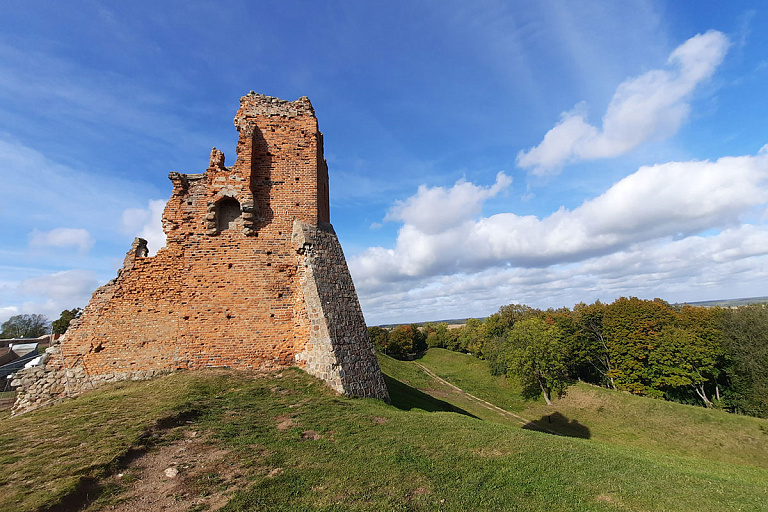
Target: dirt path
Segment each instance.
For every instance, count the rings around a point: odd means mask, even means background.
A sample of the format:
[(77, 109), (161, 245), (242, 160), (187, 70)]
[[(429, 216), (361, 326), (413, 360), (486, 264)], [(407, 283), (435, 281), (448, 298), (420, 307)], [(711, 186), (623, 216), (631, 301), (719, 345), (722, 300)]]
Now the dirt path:
[(501, 416), (511, 418), (522, 425), (526, 425), (530, 428), (534, 428), (552, 434), (558, 433), (537, 425), (530, 420), (526, 418), (501, 408), (492, 403), (475, 396), (463, 390), (457, 386), (442, 378), (420, 363), (414, 361), (414, 364), (426, 373), (432, 378), (441, 383), (449, 387), (469, 400), (487, 409), (497, 413)]

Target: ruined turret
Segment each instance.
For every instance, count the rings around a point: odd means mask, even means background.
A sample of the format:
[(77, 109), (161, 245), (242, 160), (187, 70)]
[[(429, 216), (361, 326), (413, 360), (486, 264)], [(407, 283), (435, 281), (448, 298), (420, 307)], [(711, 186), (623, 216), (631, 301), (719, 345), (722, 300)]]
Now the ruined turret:
[(326, 381), (335, 390), (346, 395), (389, 399), (339, 241), (330, 223), (327, 165), (323, 157), (323, 141), (311, 102), (305, 97), (292, 102), (253, 93), (242, 97), (234, 122), (239, 134), (236, 160), (231, 167), (225, 166), (225, 155), (214, 147), (207, 170), (199, 174), (169, 173), (173, 189), (162, 218), (167, 244), (154, 256), (148, 256), (146, 240), (135, 240), (117, 277), (96, 291), (81, 317), (72, 323), (67, 333), (49, 353), (44, 367), (19, 376), (15, 383), (21, 387), (14, 411), (21, 412), (66, 396), (75, 395), (109, 381), (146, 378), (172, 370), (216, 367), (263, 370), (297, 366)]

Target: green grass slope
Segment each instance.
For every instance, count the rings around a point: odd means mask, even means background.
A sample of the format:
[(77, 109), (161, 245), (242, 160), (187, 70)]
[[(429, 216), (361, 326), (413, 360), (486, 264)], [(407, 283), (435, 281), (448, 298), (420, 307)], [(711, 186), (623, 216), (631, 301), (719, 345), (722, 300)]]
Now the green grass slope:
[(524, 410), (530, 404), (520, 395), (520, 386), (513, 380), (500, 376), (492, 376), (489, 371), (487, 362), (470, 355), (454, 352), (444, 349), (431, 349), (417, 363), (422, 364), (440, 376), (467, 392), (487, 400), (504, 409), (517, 412)]
[[(730, 414), (726, 412), (635, 396), (581, 383), (569, 387), (566, 396), (558, 400), (550, 408), (543, 401), (525, 402), (520, 395), (519, 388), (512, 379), (490, 376), (487, 363), (471, 356), (442, 349), (431, 349), (422, 359), (412, 362), (397, 361), (380, 355), (381, 364), (393, 375), (405, 376), (409, 372), (419, 372), (419, 363), (461, 389), (530, 420), (526, 427), (553, 431), (566, 436), (585, 437), (597, 442), (653, 450), (664, 454), (686, 456), (737, 464), (751, 465), (768, 469), (768, 420)], [(455, 393), (447, 393), (438, 385), (430, 383), (428, 374), (421, 372), (423, 381), (413, 377), (414, 386), (457, 406), (464, 406), (469, 411), (486, 420), (510, 424), (516, 423), (492, 411), (481, 411), (470, 406)]]
[[(544, 434), (441, 410), (452, 406), (399, 381), (391, 406), (380, 401), (340, 398), (320, 382), (295, 369), (274, 375), (262, 376), (239, 372), (181, 372), (148, 382), (123, 383), (16, 418), (0, 418), (0, 511), (42, 510), (75, 495), (79, 485), (89, 484), (89, 499), (99, 499), (99, 483), (108, 473), (118, 471), (122, 460), (132, 447), (151, 445), (151, 433), (171, 424), (208, 433), (212, 443), (231, 451), (246, 475), (223, 511), (253, 510), (318, 511), (349, 510), (430, 510), (439, 511), (496, 510), (548, 511), (672, 510), (680, 511), (763, 510), (768, 502), (767, 469), (664, 454), (655, 451)], [(81, 504), (72, 498), (65, 509), (74, 510)], [(291, 428), (278, 427), (289, 417)], [(119, 488), (108, 490), (119, 499)]]
[[(471, 356), (439, 349), (431, 349), (425, 357), (416, 361), (400, 361), (379, 353), (379, 362), (386, 379), (394, 404), (402, 408), (401, 404), (407, 404), (409, 408), (417, 408), (427, 411), (441, 410), (458, 412), (480, 419), (518, 427), (528, 422), (516, 414), (506, 414), (466, 395), (463, 391), (472, 391), (478, 398), (504, 405), (505, 410), (513, 412), (524, 409), (527, 404), (520, 396), (518, 386), (511, 381), (489, 375), (485, 362)], [(424, 402), (424, 397), (432, 401), (430, 406)], [(459, 391), (454, 386), (462, 386)], [(419, 393), (418, 402), (415, 393)], [(427, 371), (434, 371), (432, 376)]]

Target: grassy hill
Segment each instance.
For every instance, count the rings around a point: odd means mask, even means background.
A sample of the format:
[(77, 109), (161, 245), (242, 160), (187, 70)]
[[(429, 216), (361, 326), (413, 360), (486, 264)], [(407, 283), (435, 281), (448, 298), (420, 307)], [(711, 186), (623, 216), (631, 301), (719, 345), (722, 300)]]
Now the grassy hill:
[[(406, 378), (407, 372), (417, 370), (420, 364), (464, 391), (493, 403), (526, 419), (525, 428), (551, 431), (565, 436), (586, 437), (597, 442), (652, 450), (661, 453), (695, 457), (730, 463), (749, 465), (768, 469), (768, 420), (736, 415), (716, 410), (635, 396), (582, 383), (569, 387), (566, 396), (549, 407), (542, 402), (526, 402), (519, 394), (519, 388), (514, 381), (490, 375), (486, 362), (468, 355), (441, 349), (431, 349), (424, 358), (414, 362), (402, 362), (380, 355), (381, 366), (396, 378)], [(426, 373), (422, 372), (426, 381), (413, 379), (414, 386), (453, 404), (463, 407), (485, 420), (514, 425), (518, 423), (495, 411), (470, 404), (460, 393), (443, 390), (440, 383), (430, 382)]]
[[(482, 404), (488, 403), (522, 417), (541, 417), (541, 405), (522, 402), (513, 384), (487, 375), (479, 360), (445, 351), (430, 351), (424, 359), (408, 363), (381, 358), (394, 404), (335, 396), (324, 384), (295, 369), (267, 376), (231, 371), (180, 372), (148, 382), (122, 383), (19, 417), (0, 416), (0, 510), (144, 510), (131, 501), (142, 484), (156, 478), (151, 498), (169, 500), (174, 510), (312, 510), (420, 510), (449, 511), (484, 510), (561, 511), (664, 510), (686, 511), (765, 510), (768, 499), (768, 468), (763, 454), (743, 461), (708, 455), (702, 443), (717, 451), (721, 438), (714, 434), (724, 429), (738, 438), (737, 447), (756, 435), (757, 445), (766, 445), (766, 421), (690, 415), (688, 409), (656, 409), (646, 400), (579, 386), (552, 409), (589, 427), (590, 438), (555, 436), (521, 427), (527, 423)], [(700, 439), (692, 439), (684, 451), (648, 440), (650, 429), (663, 427), (694, 435), (698, 425), (707, 433)], [(637, 423), (645, 416), (669, 416), (675, 419), (647, 421), (633, 438), (621, 418)]]

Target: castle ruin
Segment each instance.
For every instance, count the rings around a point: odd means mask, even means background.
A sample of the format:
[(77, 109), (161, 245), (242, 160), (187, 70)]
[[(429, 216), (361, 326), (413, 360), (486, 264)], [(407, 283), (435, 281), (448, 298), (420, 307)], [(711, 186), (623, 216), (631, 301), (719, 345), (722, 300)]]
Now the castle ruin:
[(242, 97), (234, 122), (239, 134), (236, 163), (227, 168), (223, 153), (213, 148), (208, 168), (201, 174), (170, 173), (173, 189), (162, 218), (167, 245), (149, 257), (145, 239), (136, 238), (116, 278), (95, 291), (81, 318), (74, 320), (58, 344), (47, 350), (45, 364), (19, 372), (13, 384), (19, 387), (14, 413), (23, 412), (67, 396), (72, 396), (116, 380), (143, 379), (174, 370), (219, 367), (266, 370), (296, 366), (321, 379), (340, 394), (389, 399), (343, 252), (330, 223), (328, 173), (323, 154), (323, 141), (311, 102), (305, 97), (292, 102), (252, 93)]

